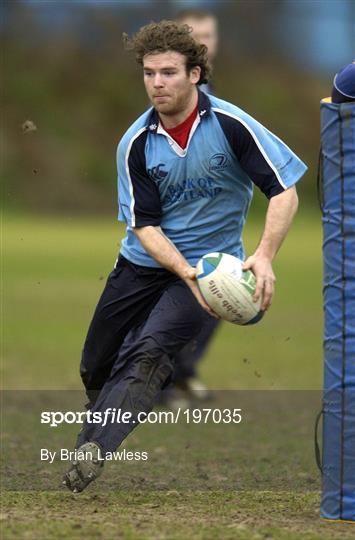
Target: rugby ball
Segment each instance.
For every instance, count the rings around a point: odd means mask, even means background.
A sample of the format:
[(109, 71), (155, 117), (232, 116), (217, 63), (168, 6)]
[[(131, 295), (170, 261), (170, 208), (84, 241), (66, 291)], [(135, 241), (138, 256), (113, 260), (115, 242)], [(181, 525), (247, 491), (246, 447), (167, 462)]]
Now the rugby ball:
[(260, 298), (257, 302), (253, 302), (253, 296), (255, 292), (256, 284), (256, 278), (251, 270), (243, 271), (242, 269), (243, 261), (231, 255), (225, 253), (217, 252), (207, 254), (200, 259), (197, 264), (197, 281), (199, 289), (204, 299), (211, 309), (223, 319), (238, 325), (244, 325), (255, 324), (262, 318), (264, 313), (260, 308), (262, 299)]

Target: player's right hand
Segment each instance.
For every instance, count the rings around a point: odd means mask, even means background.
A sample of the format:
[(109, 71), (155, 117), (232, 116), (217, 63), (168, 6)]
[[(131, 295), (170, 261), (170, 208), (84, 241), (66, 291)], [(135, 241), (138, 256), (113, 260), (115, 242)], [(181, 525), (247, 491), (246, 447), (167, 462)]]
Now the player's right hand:
[(205, 301), (198, 287), (196, 280), (197, 272), (195, 268), (190, 267), (190, 268), (186, 270), (184, 277), (184, 282), (188, 285), (198, 302), (205, 311), (211, 316), (217, 319), (221, 319), (209, 306)]

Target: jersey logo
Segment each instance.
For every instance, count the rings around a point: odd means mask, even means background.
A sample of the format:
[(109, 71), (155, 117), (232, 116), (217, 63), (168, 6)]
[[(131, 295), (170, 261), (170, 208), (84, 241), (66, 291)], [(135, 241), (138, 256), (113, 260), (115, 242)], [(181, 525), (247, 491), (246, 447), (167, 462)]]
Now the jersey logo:
[(168, 174), (168, 172), (161, 169), (163, 167), (165, 167), (165, 163), (159, 163), (158, 165), (148, 169), (148, 172), (149, 176), (155, 180), (160, 181), (164, 179)]
[(226, 168), (228, 163), (227, 157), (225, 154), (221, 153), (216, 153), (210, 158), (209, 163), (209, 169), (210, 171), (217, 170), (221, 170)]

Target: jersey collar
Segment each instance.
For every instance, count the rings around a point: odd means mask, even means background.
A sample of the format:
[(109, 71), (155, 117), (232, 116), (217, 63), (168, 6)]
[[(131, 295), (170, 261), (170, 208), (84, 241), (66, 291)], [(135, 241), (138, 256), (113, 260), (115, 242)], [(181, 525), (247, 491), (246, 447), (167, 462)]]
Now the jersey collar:
[[(198, 92), (198, 114), (201, 121), (210, 114), (211, 109), (211, 105), (210, 101), (208, 97), (204, 92), (197, 88)], [(157, 111), (153, 107), (151, 114), (149, 118), (149, 122), (146, 128), (151, 132), (156, 133), (158, 129), (160, 121)]]

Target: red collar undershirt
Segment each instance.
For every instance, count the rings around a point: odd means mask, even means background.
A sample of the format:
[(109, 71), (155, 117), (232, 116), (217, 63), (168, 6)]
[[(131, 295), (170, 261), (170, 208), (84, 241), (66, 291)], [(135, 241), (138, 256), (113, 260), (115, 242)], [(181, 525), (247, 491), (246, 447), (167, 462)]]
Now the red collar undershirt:
[(188, 117), (187, 119), (177, 126), (169, 129), (164, 126), (165, 131), (175, 140), (182, 149), (186, 148), (187, 143), (192, 126), (197, 116), (198, 106), (197, 106)]

